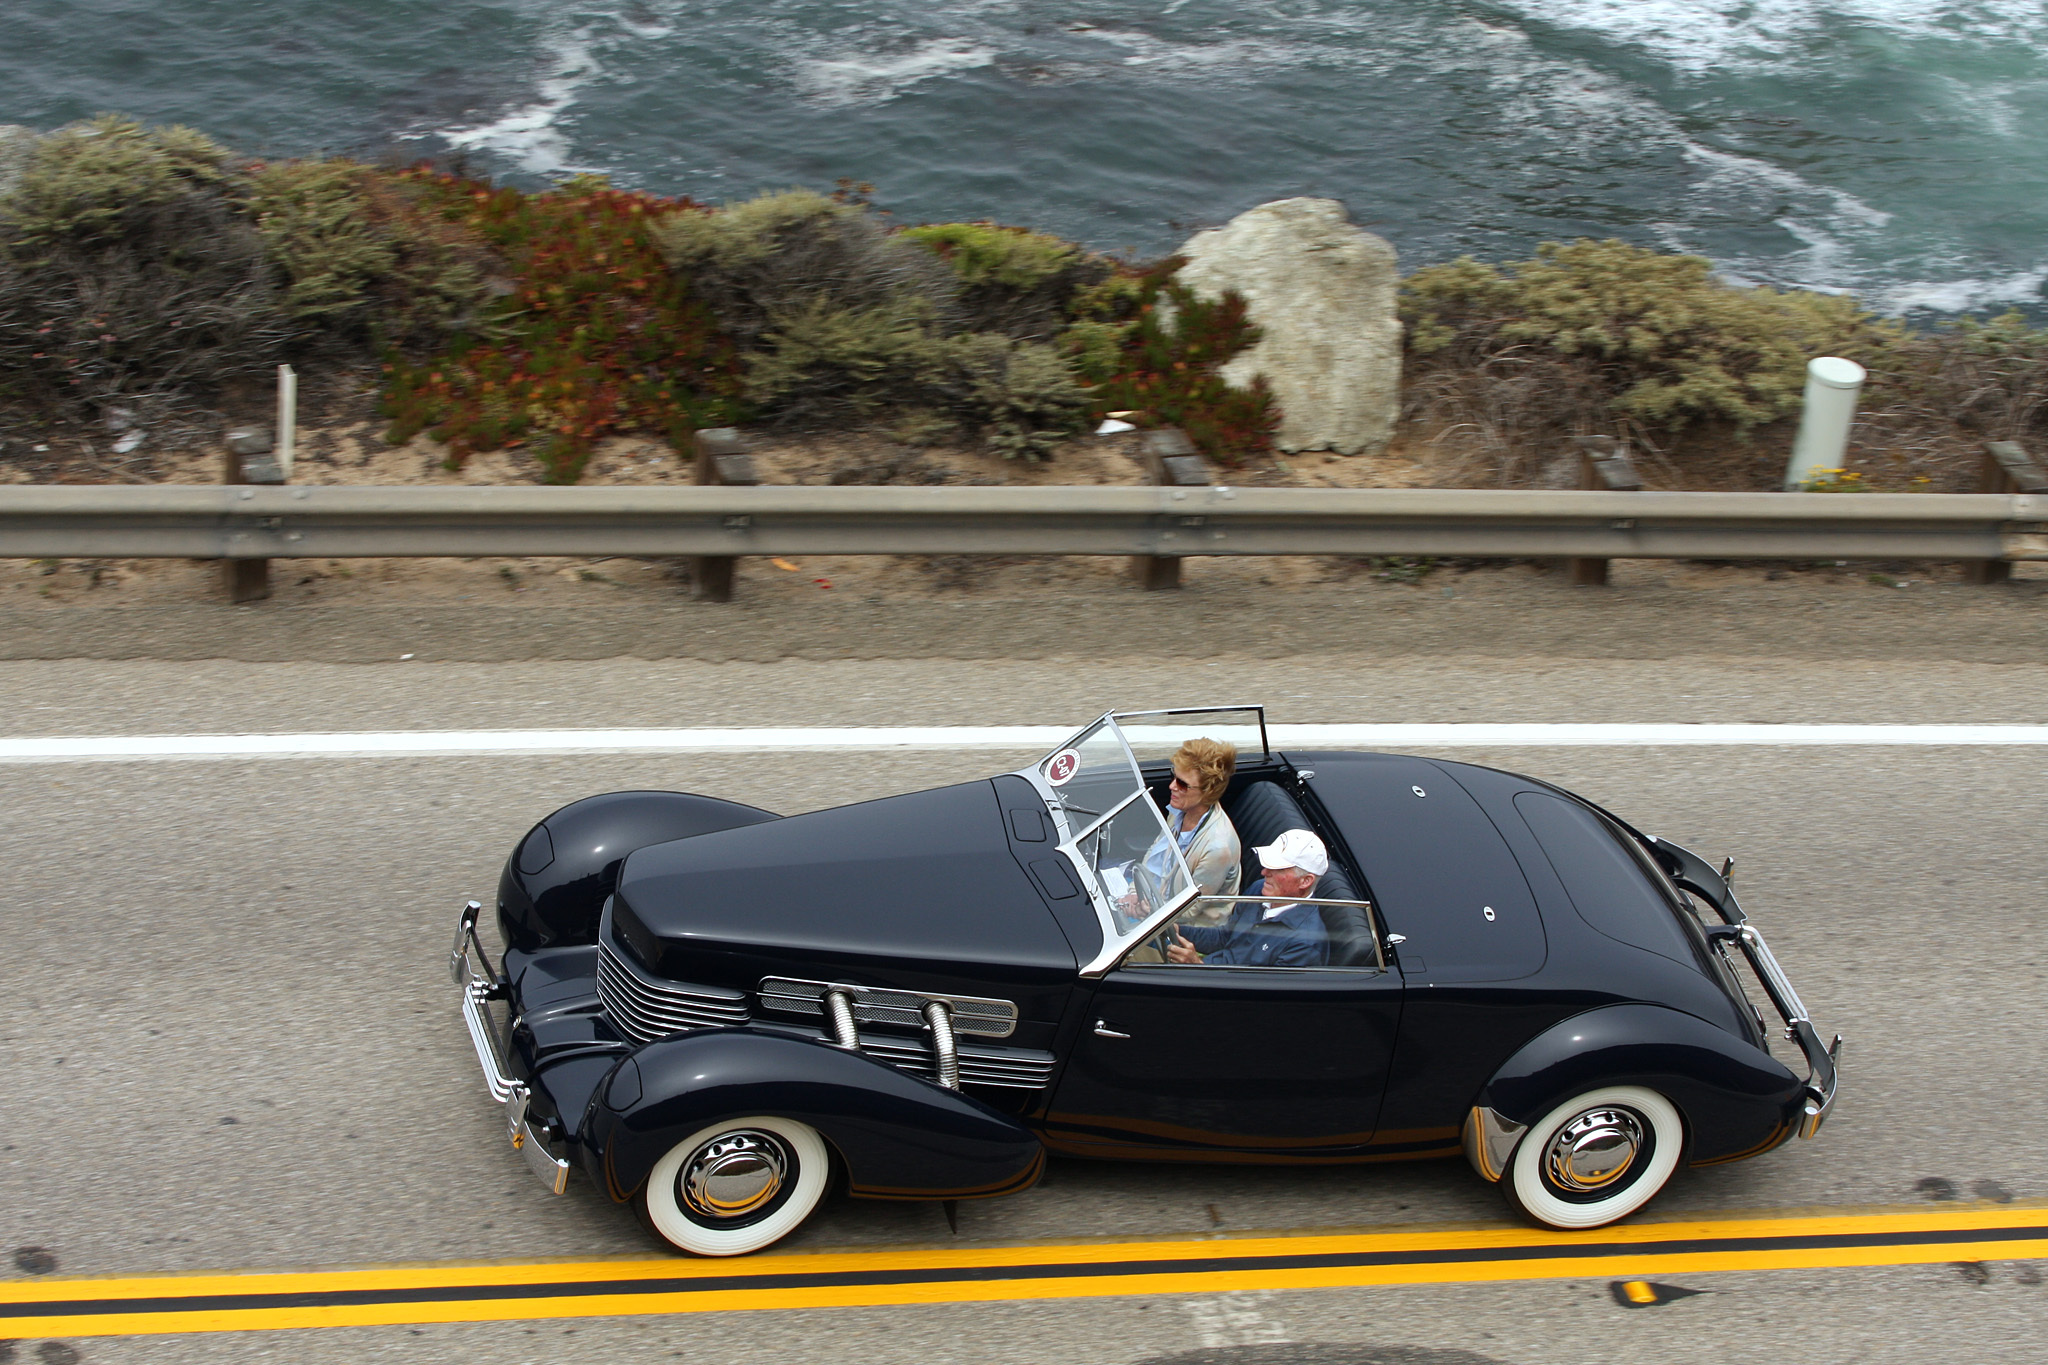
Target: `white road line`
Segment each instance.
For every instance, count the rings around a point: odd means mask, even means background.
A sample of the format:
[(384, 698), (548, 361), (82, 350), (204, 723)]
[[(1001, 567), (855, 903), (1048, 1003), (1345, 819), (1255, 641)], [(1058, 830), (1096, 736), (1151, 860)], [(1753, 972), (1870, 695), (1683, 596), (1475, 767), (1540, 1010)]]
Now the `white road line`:
[[(1047, 750), (1074, 731), (1066, 726), (755, 728), (434, 731), (280, 734), (26, 737), (0, 738), (0, 764), (276, 758), (675, 753), (747, 753), (898, 750), (995, 750), (1031, 753)], [(2048, 725), (1666, 724), (1474, 723), (1466, 724), (1274, 724), (1268, 731), (1277, 747), (1365, 749), (1579, 746), (1634, 747), (1713, 746), (1999, 746), (2048, 744)]]

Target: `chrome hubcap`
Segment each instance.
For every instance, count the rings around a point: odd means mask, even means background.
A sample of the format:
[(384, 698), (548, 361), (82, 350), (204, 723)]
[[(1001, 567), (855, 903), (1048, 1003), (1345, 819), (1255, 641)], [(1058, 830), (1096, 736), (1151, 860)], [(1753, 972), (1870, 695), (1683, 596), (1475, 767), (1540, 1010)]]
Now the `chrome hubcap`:
[(1546, 1172), (1552, 1183), (1564, 1189), (1579, 1192), (1597, 1191), (1612, 1184), (1629, 1170), (1645, 1139), (1642, 1121), (1630, 1111), (1616, 1108), (1597, 1108), (1579, 1114), (1561, 1128), (1552, 1140), (1546, 1155)]
[(687, 1208), (705, 1218), (730, 1219), (746, 1216), (772, 1201), (782, 1189), (787, 1170), (787, 1159), (783, 1147), (769, 1135), (753, 1130), (737, 1130), (721, 1134), (698, 1148), (684, 1164), (677, 1189)]

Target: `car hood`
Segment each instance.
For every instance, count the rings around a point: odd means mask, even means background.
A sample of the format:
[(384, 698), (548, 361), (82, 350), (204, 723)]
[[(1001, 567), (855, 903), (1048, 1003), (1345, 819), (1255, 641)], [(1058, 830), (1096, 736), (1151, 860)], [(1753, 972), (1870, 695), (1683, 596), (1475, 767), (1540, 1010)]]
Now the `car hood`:
[(612, 922), (628, 950), (655, 974), (678, 980), (754, 991), (763, 977), (776, 975), (938, 993), (999, 995), (1016, 1001), (1024, 1018), (1057, 1019), (1061, 992), (1077, 974), (1077, 957), (1047, 906), (1009, 849), (993, 784), (986, 780), (799, 815), (643, 848), (630, 855), (620, 872)]

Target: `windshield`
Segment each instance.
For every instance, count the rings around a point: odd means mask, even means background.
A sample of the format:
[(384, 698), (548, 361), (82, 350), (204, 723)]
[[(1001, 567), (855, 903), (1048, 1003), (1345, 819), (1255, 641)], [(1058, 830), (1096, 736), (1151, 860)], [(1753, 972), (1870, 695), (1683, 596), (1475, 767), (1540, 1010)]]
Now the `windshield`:
[(1165, 763), (1180, 746), (1190, 739), (1205, 738), (1234, 745), (1239, 764), (1259, 762), (1269, 757), (1262, 706), (1245, 706), (1116, 713), (1112, 718), (1140, 764)]
[(1112, 935), (1124, 939), (1138, 932), (1142, 925), (1178, 902), (1192, 885), (1179, 843), (1167, 833), (1159, 812), (1142, 790), (1126, 806), (1079, 839), (1075, 849), (1094, 874), (1110, 913)]
[(1038, 764), (1037, 773), (1048, 786), (1066, 818), (1067, 836), (1073, 838), (1125, 804), (1135, 794), (1142, 791), (1143, 781), (1113, 721), (1105, 716)]
[(1096, 965), (1106, 965), (1135, 937), (1182, 906), (1196, 892), (1181, 843), (1169, 832), (1164, 815), (1147, 789), (1139, 763), (1164, 764), (1184, 741), (1203, 736), (1235, 744), (1242, 760), (1267, 757), (1262, 708), (1251, 706), (1126, 713), (1104, 716), (1021, 774), (1035, 780), (1062, 824), (1062, 843), (1088, 873), (1087, 884), (1106, 936), (1104, 955)]

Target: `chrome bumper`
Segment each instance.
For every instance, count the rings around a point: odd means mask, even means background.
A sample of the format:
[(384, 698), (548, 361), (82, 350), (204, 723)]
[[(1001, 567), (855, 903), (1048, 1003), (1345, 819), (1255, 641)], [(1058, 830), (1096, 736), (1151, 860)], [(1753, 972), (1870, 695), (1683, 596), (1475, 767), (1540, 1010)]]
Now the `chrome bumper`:
[(462, 1013), (492, 1098), (506, 1105), (507, 1133), (512, 1146), (523, 1154), (530, 1169), (554, 1195), (566, 1192), (571, 1163), (550, 1152), (526, 1119), (532, 1094), (526, 1083), (510, 1076), (504, 1062), (504, 1049), (488, 1009), (489, 1001), (506, 997), (508, 986), (492, 968), (474, 930), (483, 906), (471, 900), (463, 907), (450, 956), (450, 973), (462, 993)]
[(1809, 1066), (1803, 1115), (1798, 1130), (1802, 1138), (1814, 1138), (1832, 1108), (1837, 1094), (1837, 1065), (1843, 1038), (1838, 1034), (1824, 1047), (1802, 1002), (1762, 936), (1748, 921), (1734, 893), (1732, 860), (1726, 860), (1718, 870), (1694, 853), (1677, 844), (1650, 836), (1648, 841), (1659, 851), (1677, 886), (1706, 900), (1725, 923), (1707, 928), (1708, 939), (1724, 952), (1731, 941), (1743, 954), (1784, 1023), (1786, 1038), (1799, 1044)]
[(1759, 931), (1746, 921), (1711, 927), (1709, 937), (1717, 942), (1734, 942), (1747, 959), (1770, 1000), (1785, 1022), (1785, 1036), (1799, 1045), (1810, 1067), (1805, 1087), (1807, 1095), (1799, 1128), (1799, 1137), (1814, 1138), (1833, 1107), (1838, 1089), (1837, 1064), (1843, 1039), (1838, 1033), (1828, 1045), (1823, 1046), (1802, 1002)]

